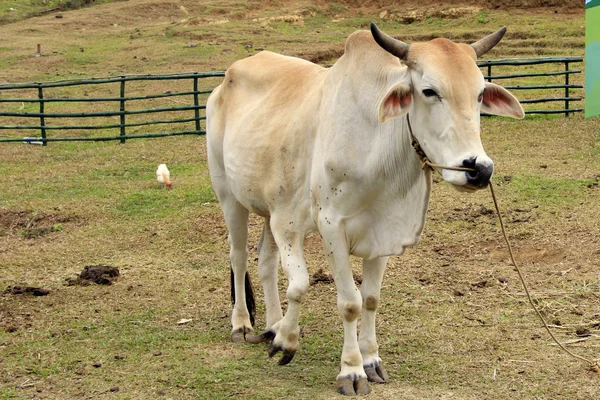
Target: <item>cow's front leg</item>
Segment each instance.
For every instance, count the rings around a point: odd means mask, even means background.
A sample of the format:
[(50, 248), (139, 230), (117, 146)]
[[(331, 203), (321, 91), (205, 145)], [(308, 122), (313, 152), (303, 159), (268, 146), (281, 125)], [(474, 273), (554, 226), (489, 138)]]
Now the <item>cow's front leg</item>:
[(323, 236), (324, 246), (327, 252), (337, 290), (337, 307), (343, 322), (344, 332), (344, 342), (341, 359), (341, 370), (337, 377), (337, 391), (344, 395), (364, 395), (370, 392), (366, 374), (363, 367), (363, 362), (357, 338), (357, 320), (361, 313), (361, 294), (354, 283), (347, 244), (341, 235), (333, 234), (329, 235), (325, 232)]
[(362, 313), (361, 326), (359, 338), (359, 345), (362, 356), (364, 369), (369, 381), (380, 383), (384, 383), (388, 381), (388, 377), (378, 353), (378, 345), (376, 339), (376, 313), (379, 303), (381, 285), (387, 261), (387, 256), (370, 260), (363, 260), (363, 279), (360, 290), (362, 297)]

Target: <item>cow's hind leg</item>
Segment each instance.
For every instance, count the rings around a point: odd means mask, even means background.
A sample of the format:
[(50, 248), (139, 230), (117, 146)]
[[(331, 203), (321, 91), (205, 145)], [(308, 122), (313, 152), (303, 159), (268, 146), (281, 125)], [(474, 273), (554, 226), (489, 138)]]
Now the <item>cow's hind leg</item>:
[(231, 337), (234, 342), (238, 342), (245, 341), (247, 335), (253, 332), (251, 317), (248, 307), (249, 303), (253, 304), (253, 299), (250, 295), (250, 284), (247, 275), (247, 258), (248, 218), (249, 214), (248, 210), (235, 200), (232, 199), (228, 201), (222, 201), (222, 207), (229, 232), (229, 237), (231, 268), (233, 276), (232, 280), (234, 304), (232, 314), (232, 328)]
[(360, 290), (362, 299), (362, 316), (360, 333), (359, 338), (359, 345), (365, 372), (369, 381), (379, 383), (384, 383), (388, 381), (388, 377), (387, 373), (383, 367), (378, 352), (378, 345), (376, 339), (376, 313), (379, 303), (381, 285), (387, 261), (387, 256), (370, 260), (363, 260), (363, 279)]
[(288, 288), (286, 293), (288, 301), (288, 307), (284, 317), (259, 336), (263, 341), (272, 340), (269, 349), (269, 356), (272, 357), (281, 351), (283, 355), (279, 361), (280, 365), (288, 364), (293, 358), (297, 349), (299, 338), (299, 320), (301, 301), (309, 286), (309, 280), (303, 253), (304, 232), (289, 231), (290, 219), (271, 217), (271, 227), (274, 239), (281, 254), (282, 266), (288, 278)]
[(266, 308), (266, 332), (257, 336), (253, 335), (245, 338), (248, 342), (259, 343), (272, 340), (276, 333), (270, 329), (283, 318), (278, 289), (278, 276), (279, 252), (270, 227), (270, 218), (265, 218), (264, 226), (258, 247), (258, 269), (259, 277), (263, 286)]

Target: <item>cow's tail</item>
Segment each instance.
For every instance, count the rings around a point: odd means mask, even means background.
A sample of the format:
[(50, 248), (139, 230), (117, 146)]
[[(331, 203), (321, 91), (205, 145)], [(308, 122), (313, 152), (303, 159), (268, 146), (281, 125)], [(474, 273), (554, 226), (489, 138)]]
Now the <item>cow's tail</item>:
[[(250, 318), (251, 326), (254, 327), (255, 321), (255, 301), (252, 284), (249, 276), (247, 271), (245, 277), (245, 289), (246, 305)], [(230, 270), (230, 276), (231, 294), (232, 304), (235, 305), (236, 297), (235, 291), (234, 276), (233, 267)]]

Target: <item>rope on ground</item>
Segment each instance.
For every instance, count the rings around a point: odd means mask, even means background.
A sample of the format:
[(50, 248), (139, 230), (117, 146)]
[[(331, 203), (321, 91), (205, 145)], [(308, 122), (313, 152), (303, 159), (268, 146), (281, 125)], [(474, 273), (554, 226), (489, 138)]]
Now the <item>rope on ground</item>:
[[(589, 363), (589, 369), (600, 374), (600, 360), (591, 360), (582, 356), (573, 353), (560, 343), (550, 329), (543, 316), (535, 304), (529, 291), (528, 286), (520, 269), (515, 260), (510, 243), (508, 239), (497, 201), (494, 191), (491, 179), (488, 184), (502, 231), (509, 253), (513, 265), (516, 269), (521, 282), (529, 302), (541, 321), (544, 327), (556, 344), (565, 352), (575, 358), (585, 362)], [(407, 122), (412, 146), (420, 159), (422, 169), (429, 168), (433, 171), (441, 169), (445, 169), (459, 171), (476, 171), (472, 168), (446, 166), (437, 164), (431, 162), (421, 147), (418, 141), (413, 134), (409, 116), (407, 113)]]
[[(564, 351), (571, 356), (575, 358), (588, 363), (591, 370), (597, 373), (600, 373), (600, 361), (594, 361), (582, 356), (575, 354), (568, 349), (561, 343), (558, 340), (553, 333), (545, 320), (545, 319), (535, 304), (531, 295), (523, 274), (520, 268), (516, 262), (514, 256), (510, 242), (508, 238), (493, 187), (492, 181), (490, 180), (489, 185), (490, 191), (499, 221), (503, 236), (506, 243), (511, 261), (517, 272), (530, 305), (534, 310), (548, 333), (556, 344)], [(461, 171), (474, 171), (473, 169), (469, 168), (444, 166), (442, 165), (431, 163), (427, 158), (422, 162), (432, 168), (438, 168)]]
[(576, 354), (572, 352), (559, 342), (553, 333), (545, 320), (545, 319), (535, 304), (530, 293), (522, 272), (515, 260), (510, 242), (509, 242), (499, 208), (491, 180), (490, 179), (489, 186), (493, 201), (500, 224), (501, 230), (508, 249), (510, 258), (513, 265), (516, 269), (530, 305), (534, 310), (548, 333), (556, 344), (564, 351), (573, 357), (590, 364), (590, 370), (600, 374), (600, 361), (594, 361), (582, 356)]

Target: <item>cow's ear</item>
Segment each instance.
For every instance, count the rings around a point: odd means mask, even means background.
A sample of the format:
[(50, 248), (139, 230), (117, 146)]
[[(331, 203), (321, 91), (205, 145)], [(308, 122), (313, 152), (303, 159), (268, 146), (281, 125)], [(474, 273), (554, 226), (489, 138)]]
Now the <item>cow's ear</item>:
[(504, 116), (520, 119), (524, 118), (524, 111), (519, 102), (512, 94), (502, 87), (492, 83), (486, 82), (483, 97), (481, 109), (484, 112), (495, 115)]
[(406, 83), (402, 82), (395, 85), (387, 92), (379, 106), (379, 122), (385, 122), (392, 118), (394, 118), (407, 113), (412, 103), (412, 95), (410, 86)]

